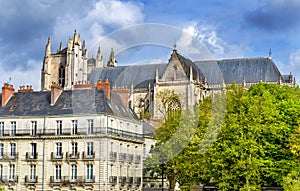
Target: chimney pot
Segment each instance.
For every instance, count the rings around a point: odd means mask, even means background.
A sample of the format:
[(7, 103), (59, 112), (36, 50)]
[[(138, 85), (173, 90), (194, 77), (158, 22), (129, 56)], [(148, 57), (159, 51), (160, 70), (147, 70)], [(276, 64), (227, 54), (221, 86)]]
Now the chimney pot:
[(100, 80), (99, 79), (95, 87), (97, 91), (98, 90), (102, 89), (104, 90), (106, 94), (108, 99), (110, 99), (110, 84), (108, 80), (108, 79), (104, 82), (103, 82)]
[(6, 104), (13, 94), (15, 90), (14, 89), (12, 85), (9, 85), (6, 83), (5, 82), (2, 88), (2, 107), (6, 105)]

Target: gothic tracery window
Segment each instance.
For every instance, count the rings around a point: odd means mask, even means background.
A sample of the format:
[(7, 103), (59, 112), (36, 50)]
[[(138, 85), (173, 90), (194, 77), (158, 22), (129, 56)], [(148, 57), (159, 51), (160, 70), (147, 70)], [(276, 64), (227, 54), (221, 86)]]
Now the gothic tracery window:
[(181, 109), (181, 105), (179, 100), (175, 98), (171, 98), (169, 102), (168, 101), (168, 105), (167, 109), (168, 107), (168, 112), (173, 113), (173, 112), (180, 111)]
[(65, 67), (62, 65), (60, 65), (59, 70), (59, 82), (58, 82), (63, 88), (65, 84)]

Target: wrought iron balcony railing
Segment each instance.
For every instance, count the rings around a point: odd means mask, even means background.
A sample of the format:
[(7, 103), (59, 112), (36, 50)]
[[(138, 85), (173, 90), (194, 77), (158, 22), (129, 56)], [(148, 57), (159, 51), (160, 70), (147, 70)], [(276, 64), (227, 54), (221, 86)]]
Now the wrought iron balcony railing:
[(27, 161), (33, 161), (38, 159), (38, 153), (26, 152), (26, 155), (25, 156)]

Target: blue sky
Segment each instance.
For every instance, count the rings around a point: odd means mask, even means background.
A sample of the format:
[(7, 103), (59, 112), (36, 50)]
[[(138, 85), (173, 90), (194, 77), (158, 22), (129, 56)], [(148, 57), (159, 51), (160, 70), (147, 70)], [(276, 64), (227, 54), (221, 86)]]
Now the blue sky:
[[(52, 48), (53, 53), (58, 48), (60, 40), (65, 45), (76, 29), (87, 42), (88, 49), (107, 35), (116, 30), (126, 27), (144, 23), (157, 23), (177, 27), (187, 32), (200, 41), (212, 54), (215, 59), (246, 57), (266, 57), (272, 48), (272, 57), (283, 75), (292, 72), (300, 81), (300, 34), (300, 0), (254, 0), (250, 1), (238, 0), (225, 1), (221, 0), (175, 0), (171, 1), (153, 0), (148, 1), (128, 0), (124, 1), (116, 0), (55, 0), (51, 1), (43, 0), (26, 0), (22, 1), (12, 0), (0, 0), (0, 66), (0, 80), (4, 83), (10, 80), (15, 86), (32, 84), (35, 90), (40, 90), (40, 73), (47, 37), (51, 36)], [(129, 59), (128, 53), (121, 54), (117, 57), (119, 65), (153, 59), (167, 62), (171, 49), (158, 46), (148, 46), (128, 50), (138, 59)]]

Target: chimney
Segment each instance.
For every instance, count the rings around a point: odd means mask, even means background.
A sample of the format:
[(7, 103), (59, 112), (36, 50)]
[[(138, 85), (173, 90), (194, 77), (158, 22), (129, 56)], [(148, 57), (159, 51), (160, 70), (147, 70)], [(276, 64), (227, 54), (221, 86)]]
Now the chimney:
[(87, 81), (83, 81), (85, 82), (76, 82), (75, 86), (74, 84), (74, 89), (91, 89), (92, 87), (91, 83)]
[(8, 101), (11, 97), (15, 91), (13, 87), (13, 85), (9, 85), (8, 83), (4, 83), (3, 87), (2, 88), (2, 107), (5, 106)]
[(121, 98), (123, 102), (125, 107), (126, 107), (127, 110), (128, 108), (129, 94), (129, 90), (126, 86), (125, 88), (114, 88), (112, 89), (112, 93), (117, 93)]
[(50, 105), (53, 106), (56, 102), (62, 92), (62, 90), (61, 86), (57, 85), (59, 84), (53, 83), (52, 82), (51, 89), (51, 101)]
[(20, 86), (18, 92), (33, 92), (33, 90), (31, 85), (26, 85), (28, 86)]
[(97, 91), (98, 90), (103, 89), (106, 93), (108, 99), (110, 99), (110, 84), (108, 80), (108, 79), (104, 82), (100, 81), (102, 80), (98, 80), (98, 82), (97, 82), (95, 87)]

